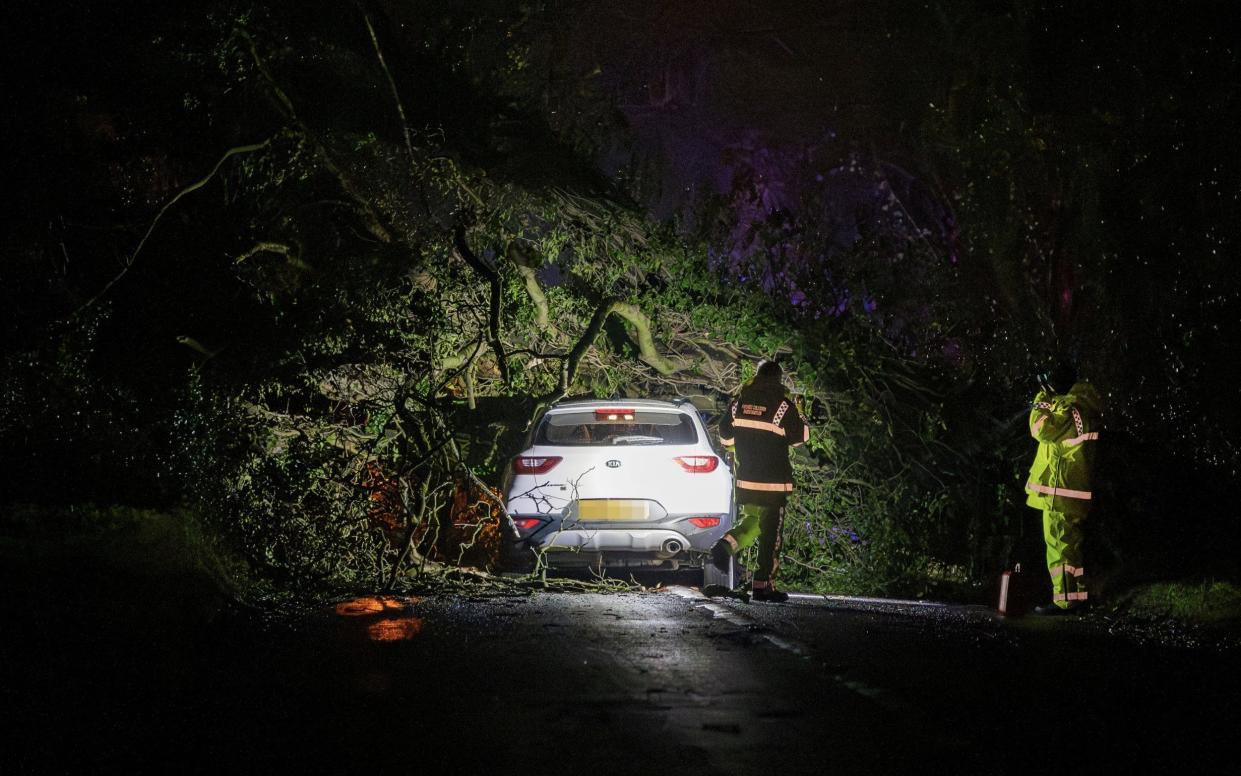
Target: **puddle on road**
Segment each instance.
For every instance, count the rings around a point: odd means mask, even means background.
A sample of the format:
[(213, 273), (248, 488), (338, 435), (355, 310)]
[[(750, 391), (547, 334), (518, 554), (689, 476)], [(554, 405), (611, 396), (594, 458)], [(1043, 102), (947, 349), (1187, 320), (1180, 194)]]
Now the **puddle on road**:
[(414, 606), (421, 601), (418, 597), (390, 596), (363, 596), (335, 604), (335, 614), (342, 618), (357, 618), (360, 624), (366, 624), (366, 638), (373, 642), (397, 642), (411, 640), (424, 630), (425, 621), (413, 613)]
[(399, 612), (411, 608), (420, 602), (420, 598), (388, 595), (364, 596), (341, 602), (335, 606), (335, 613), (340, 616), (361, 616), (378, 615), (387, 612)]
[(399, 618), (386, 618), (370, 625), (367, 630), (368, 636), (371, 641), (382, 642), (388, 642), (409, 640), (420, 634), (424, 623), (422, 619), (411, 615)]

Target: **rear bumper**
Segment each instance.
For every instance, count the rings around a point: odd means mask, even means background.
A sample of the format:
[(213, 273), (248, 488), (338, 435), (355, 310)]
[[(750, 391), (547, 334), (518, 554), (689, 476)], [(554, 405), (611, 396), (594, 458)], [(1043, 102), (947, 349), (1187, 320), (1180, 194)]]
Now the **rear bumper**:
[(587, 528), (561, 531), (550, 535), (534, 545), (543, 554), (550, 566), (564, 568), (588, 566), (597, 568), (610, 567), (658, 567), (674, 569), (684, 566), (701, 566), (704, 553), (696, 552), (688, 537), (676, 531), (656, 529), (593, 529)]
[(665, 557), (671, 557), (691, 547), (690, 540), (679, 532), (670, 530), (624, 529), (599, 529), (583, 528), (554, 532), (536, 545), (551, 551), (570, 550), (599, 552), (610, 551), (620, 551), (661, 554)]
[(645, 552), (660, 552), (669, 540), (679, 541), (683, 550), (707, 551), (733, 524), (732, 514), (712, 515), (720, 518), (720, 524), (709, 528), (699, 528), (688, 522), (691, 515), (668, 516), (661, 520), (637, 524), (633, 521), (603, 522), (580, 522), (572, 517), (554, 516), (535, 528), (520, 532), (520, 540), (535, 548), (568, 549), (590, 551)]
[(702, 554), (682, 554), (672, 558), (659, 557), (651, 553), (629, 552), (563, 551), (548, 551), (544, 557), (549, 568), (560, 570), (587, 568), (594, 569), (640, 568), (666, 570), (675, 570), (687, 568), (701, 568), (706, 556)]
[(522, 531), (519, 539), (507, 541), (503, 549), (506, 566), (526, 565), (533, 556), (532, 551), (543, 554), (549, 565), (555, 567), (652, 567), (675, 568), (683, 566), (701, 566), (705, 554), (731, 526), (731, 515), (721, 515), (721, 525), (700, 530), (681, 518), (673, 517), (645, 527), (620, 524), (587, 524), (573, 523), (566, 527), (558, 518), (530, 531)]

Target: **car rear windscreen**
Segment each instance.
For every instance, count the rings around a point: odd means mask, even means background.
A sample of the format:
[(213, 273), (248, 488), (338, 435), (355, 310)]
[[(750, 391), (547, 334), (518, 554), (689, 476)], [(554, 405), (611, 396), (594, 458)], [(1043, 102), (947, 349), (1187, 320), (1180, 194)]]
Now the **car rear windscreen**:
[(697, 442), (697, 432), (690, 416), (680, 412), (663, 412), (636, 410), (616, 412), (591, 409), (551, 414), (545, 416), (537, 432), (535, 443), (541, 445), (566, 446), (596, 446), (661, 444), (670, 445), (693, 444)]

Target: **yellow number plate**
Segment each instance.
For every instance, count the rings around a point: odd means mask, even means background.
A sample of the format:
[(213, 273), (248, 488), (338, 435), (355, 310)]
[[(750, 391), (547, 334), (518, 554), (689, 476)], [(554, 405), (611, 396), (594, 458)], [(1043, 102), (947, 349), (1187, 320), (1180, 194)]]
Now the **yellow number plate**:
[(578, 501), (578, 516), (581, 521), (637, 521), (650, 519), (650, 502), (641, 500), (595, 499), (587, 499)]

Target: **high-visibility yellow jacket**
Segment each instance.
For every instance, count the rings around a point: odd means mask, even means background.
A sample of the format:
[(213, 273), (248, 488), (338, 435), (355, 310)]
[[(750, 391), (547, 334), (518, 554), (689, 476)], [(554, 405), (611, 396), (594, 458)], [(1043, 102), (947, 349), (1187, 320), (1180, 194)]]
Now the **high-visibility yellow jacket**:
[(1079, 382), (1065, 395), (1054, 395), (1041, 390), (1035, 397), (1029, 418), (1030, 434), (1040, 443), (1026, 485), (1027, 505), (1039, 509), (1081, 515), (1087, 512), (1093, 499), (1091, 476), (1102, 416), (1101, 402), (1095, 389), (1089, 383)]

